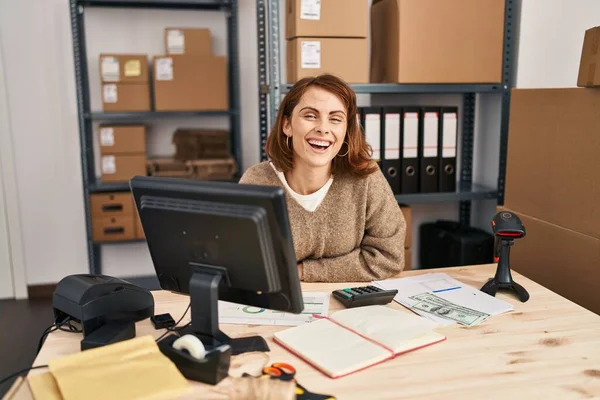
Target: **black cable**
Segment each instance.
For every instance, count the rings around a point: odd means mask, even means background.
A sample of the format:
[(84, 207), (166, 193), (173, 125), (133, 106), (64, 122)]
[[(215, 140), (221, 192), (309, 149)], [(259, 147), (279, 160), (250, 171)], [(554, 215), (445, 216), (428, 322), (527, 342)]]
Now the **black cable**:
[(175, 324), (174, 326), (170, 327), (168, 327), (166, 332), (154, 341), (158, 342), (162, 339), (170, 332), (174, 332), (178, 333), (178, 331), (184, 328), (185, 328), (191, 324), (191, 322), (183, 326), (179, 327), (177, 326), (183, 319), (189, 310), (191, 306), (191, 301), (190, 303), (181, 317)]
[[(40, 338), (36, 355), (40, 352), (41, 348), (45, 342), (47, 335), (57, 330), (59, 330), (71, 333), (82, 333), (82, 330), (72, 325), (72, 319), (68, 316), (61, 322), (56, 322), (52, 325), (45, 329)], [(69, 327), (69, 329), (64, 328), (65, 325)]]
[(4, 384), (5, 383), (11, 379), (29, 371), (35, 369), (43, 368), (47, 368), (49, 366), (47, 365), (39, 365), (41, 366), (30, 367), (11, 374), (1, 379), (0, 380), (0, 385)]

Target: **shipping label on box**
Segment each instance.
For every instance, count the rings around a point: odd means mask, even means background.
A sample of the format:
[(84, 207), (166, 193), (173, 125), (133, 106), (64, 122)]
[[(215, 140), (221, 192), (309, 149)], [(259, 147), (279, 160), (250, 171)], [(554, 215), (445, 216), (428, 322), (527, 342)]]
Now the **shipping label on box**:
[(321, 12), (321, 0), (301, 0), (301, 4), (300, 19), (311, 20), (320, 20)]
[(106, 103), (113, 104), (118, 102), (118, 92), (117, 85), (115, 84), (106, 84), (104, 85), (103, 86), (103, 102)]
[(167, 54), (184, 54), (185, 50), (185, 36), (182, 30), (178, 29), (172, 29), (167, 31)]
[(118, 58), (110, 56), (105, 56), (107, 57), (102, 57), (101, 62), (101, 77), (104, 82), (118, 82), (120, 78), (120, 66)]
[(162, 81), (170, 81), (174, 79), (173, 72), (173, 60), (170, 56), (165, 58), (158, 58), (156, 61), (156, 79)]
[(301, 41), (301, 68), (308, 69), (317, 69), (321, 68), (321, 41)]

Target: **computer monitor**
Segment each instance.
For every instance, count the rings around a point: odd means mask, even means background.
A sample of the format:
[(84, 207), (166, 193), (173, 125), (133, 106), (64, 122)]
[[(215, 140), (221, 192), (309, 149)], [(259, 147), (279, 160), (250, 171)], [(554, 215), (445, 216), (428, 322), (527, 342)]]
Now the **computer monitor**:
[(233, 355), (267, 346), (263, 339), (258, 337), (242, 340), (233, 340), (220, 331), (218, 319), (218, 300), (292, 313), (302, 313), (304, 306), (283, 187), (248, 185), (229, 182), (199, 181), (177, 178), (136, 176), (130, 180), (130, 186), (141, 221), (154, 268), (162, 289), (190, 295), (191, 307), (191, 332), (205, 340), (213, 340), (212, 344), (225, 343), (231, 344)]

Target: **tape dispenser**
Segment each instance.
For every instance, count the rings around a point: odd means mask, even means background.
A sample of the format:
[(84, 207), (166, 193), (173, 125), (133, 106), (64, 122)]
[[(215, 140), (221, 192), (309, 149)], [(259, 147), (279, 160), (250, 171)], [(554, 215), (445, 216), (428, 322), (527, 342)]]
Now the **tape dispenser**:
[(168, 357), (174, 363), (178, 369), (187, 379), (215, 385), (228, 376), (232, 352), (232, 347), (228, 344), (211, 343), (210, 345), (203, 343), (199, 337), (192, 333), (188, 333), (180, 337), (175, 334), (168, 335), (157, 344), (162, 353)]

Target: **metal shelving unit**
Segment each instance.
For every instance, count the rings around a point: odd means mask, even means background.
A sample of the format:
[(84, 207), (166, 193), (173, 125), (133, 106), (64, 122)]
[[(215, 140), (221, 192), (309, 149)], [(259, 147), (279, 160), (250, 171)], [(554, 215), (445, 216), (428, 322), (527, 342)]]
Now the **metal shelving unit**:
[[(396, 199), (400, 202), (409, 204), (460, 201), (460, 222), (469, 225), (471, 217), (471, 200), (496, 199), (499, 205), (503, 205), (506, 168), (506, 158), (508, 138), (508, 126), (510, 102), (510, 92), (512, 85), (513, 35), (513, 21), (515, 10), (514, 0), (505, 0), (505, 9), (502, 82), (491, 84), (360, 84), (349, 85), (358, 93), (377, 94), (461, 94), (463, 98), (461, 147), (460, 160), (461, 168), (456, 192), (445, 193), (397, 194)], [(280, 27), (279, 0), (257, 0), (258, 51), (259, 57), (259, 86), (260, 158), (262, 162), (267, 159), (264, 147), (270, 128), (275, 118), (282, 95), (288, 91), (291, 85), (283, 82), (280, 77)], [(477, 94), (498, 94), (502, 96), (499, 174), (497, 188), (488, 188), (473, 184), (472, 179), (475, 109), (475, 99)]]
[[(84, 197), (89, 269), (91, 274), (101, 274), (101, 245), (116, 244), (116, 242), (95, 243), (92, 239), (92, 231), (89, 198), (90, 194), (100, 192), (121, 192), (130, 190), (128, 183), (107, 184), (98, 182), (95, 174), (94, 151), (94, 134), (92, 125), (93, 121), (120, 122), (140, 122), (164, 119), (221, 116), (229, 118), (232, 154), (238, 164), (241, 165), (240, 112), (238, 45), (238, 13), (237, 0), (69, 0), (73, 43), (79, 130)], [(92, 112), (90, 108), (90, 97), (85, 32), (85, 10), (89, 7), (138, 8), (199, 10), (227, 13), (228, 68), (230, 109), (226, 111), (171, 112), (118, 112), (114, 113)], [(138, 239), (122, 243), (144, 242)], [(141, 278), (147, 280), (153, 278)]]

